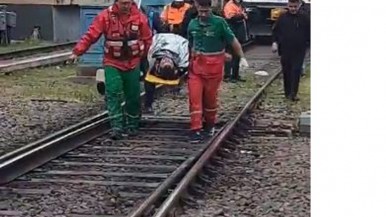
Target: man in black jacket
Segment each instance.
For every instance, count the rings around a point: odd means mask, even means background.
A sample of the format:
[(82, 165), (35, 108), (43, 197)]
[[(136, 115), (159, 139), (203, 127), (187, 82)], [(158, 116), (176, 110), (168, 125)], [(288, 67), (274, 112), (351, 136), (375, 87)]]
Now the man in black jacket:
[(299, 9), (301, 4), (301, 0), (288, 0), (288, 11), (279, 17), (273, 28), (273, 38), (272, 51), (277, 52), (279, 46), (280, 48), (281, 64), (283, 73), (285, 94), (286, 98), (296, 101), (299, 100), (297, 96), (300, 78), (305, 54), (310, 41), (310, 17), (303, 13), (299, 13)]
[(302, 0), (301, 3), (301, 7), (300, 5), (299, 12), (302, 13), (303, 13), (309, 16), (312, 16), (310, 15), (311, 13), (311, 9), (310, 4), (308, 4), (304, 1)]

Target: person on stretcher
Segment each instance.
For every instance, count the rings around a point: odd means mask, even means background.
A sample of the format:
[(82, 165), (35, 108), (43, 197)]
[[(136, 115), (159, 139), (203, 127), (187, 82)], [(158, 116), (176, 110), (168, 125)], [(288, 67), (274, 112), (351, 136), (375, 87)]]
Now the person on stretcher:
[(145, 87), (146, 97), (144, 105), (145, 106), (144, 111), (145, 114), (154, 114), (153, 107), (155, 87), (157, 84), (170, 85), (176, 86), (180, 84), (180, 79), (187, 71), (189, 63), (189, 55), (188, 40), (176, 34), (170, 33), (158, 33), (153, 36), (153, 40), (149, 50), (147, 58), (148, 58), (149, 66), (148, 71), (145, 76)]

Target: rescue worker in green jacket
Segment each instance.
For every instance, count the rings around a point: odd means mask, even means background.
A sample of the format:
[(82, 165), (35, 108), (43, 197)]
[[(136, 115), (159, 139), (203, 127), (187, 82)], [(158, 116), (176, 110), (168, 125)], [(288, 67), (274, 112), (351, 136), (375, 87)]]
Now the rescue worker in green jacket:
[[(188, 73), (189, 104), (191, 120), (191, 134), (190, 143), (196, 143), (202, 141), (201, 131), (203, 130), (205, 135), (210, 137), (214, 135), (218, 105), (218, 93), (223, 77), (224, 64), (227, 57), (225, 50), (226, 45), (232, 47), (234, 51), (240, 59), (240, 68), (247, 68), (248, 64), (243, 52), (242, 47), (236, 38), (226, 22), (222, 17), (216, 16), (212, 13), (211, 4), (211, 0), (196, 0), (195, 2), (198, 13), (197, 17), (190, 21), (187, 32), (190, 50), (190, 61)], [(202, 121), (204, 118), (204, 124)]]
[[(248, 18), (246, 13), (244, 9), (241, 5), (241, 0), (229, 0), (225, 5), (223, 10), (223, 14), (225, 18), (236, 37), (241, 44), (247, 41), (247, 34), (246, 21)], [(235, 82), (239, 81), (244, 82), (246, 81), (240, 77), (239, 73), (239, 69), (240, 59), (231, 47), (227, 46), (227, 52), (232, 53), (232, 60), (225, 63), (224, 76), (225, 81), (231, 80), (231, 82)]]

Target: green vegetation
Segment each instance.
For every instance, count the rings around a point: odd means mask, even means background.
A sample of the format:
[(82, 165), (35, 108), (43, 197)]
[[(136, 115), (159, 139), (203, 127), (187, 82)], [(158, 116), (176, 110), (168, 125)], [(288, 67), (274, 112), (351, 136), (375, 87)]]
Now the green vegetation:
[(309, 64), (306, 69), (306, 73), (305, 77), (302, 78), (301, 81), (299, 89), (299, 94), (300, 102), (298, 106), (298, 110), (303, 111), (311, 110), (311, 70)]
[(250, 98), (258, 89), (261, 85), (259, 83), (259, 79), (262, 83), (263, 80), (257, 76), (250, 72), (248, 72), (242, 75), (245, 80), (246, 78), (246, 82), (228, 83), (223, 82), (221, 87), (227, 87), (225, 88), (220, 88), (223, 90), (219, 93), (221, 94), (221, 100), (223, 97), (225, 101), (226, 100), (230, 98), (240, 98), (238, 99), (246, 98)]
[(58, 67), (50, 67), (35, 69), (30, 69), (13, 73), (9, 75), (0, 74), (0, 96), (4, 97), (43, 100), (62, 100), (72, 102), (96, 102), (100, 96), (98, 95), (94, 81), (87, 84), (78, 84), (68, 79), (68, 78), (76, 75), (76, 70), (75, 66), (66, 66), (62, 67), (56, 66)]
[(267, 101), (273, 104), (280, 104), (285, 103), (288, 105), (288, 109), (296, 113), (300, 113), (302, 112), (311, 110), (311, 85), (310, 78), (311, 74), (310, 71), (310, 67), (309, 64), (306, 68), (306, 74), (305, 76), (301, 78), (299, 88), (298, 96), (301, 100), (297, 102), (293, 102), (284, 98), (283, 81), (281, 77), (272, 83), (270, 87), (269, 87), (267, 91), (268, 95)]

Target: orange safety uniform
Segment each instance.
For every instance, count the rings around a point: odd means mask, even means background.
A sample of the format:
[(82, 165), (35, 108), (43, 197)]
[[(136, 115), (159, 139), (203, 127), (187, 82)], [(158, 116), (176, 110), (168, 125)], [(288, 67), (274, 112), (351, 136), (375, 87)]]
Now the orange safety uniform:
[(247, 16), (246, 15), (241, 5), (236, 4), (233, 0), (229, 0), (225, 5), (223, 11), (224, 12), (224, 16), (226, 19), (230, 19), (236, 16), (243, 15)]
[(166, 23), (170, 25), (178, 25), (182, 23), (185, 13), (191, 6), (190, 4), (186, 3), (184, 3), (182, 7), (177, 8), (172, 6), (173, 3), (172, 3), (165, 6), (163, 11), (160, 16), (161, 20)]
[(207, 126), (211, 127), (215, 125), (217, 112), (217, 100), (218, 92), (223, 76), (223, 72), (225, 60), (225, 46), (230, 44), (234, 41), (235, 37), (224, 19), (221, 17), (211, 14), (206, 23), (202, 23), (196, 18), (191, 21), (188, 27), (188, 39), (191, 45), (191, 53), (189, 71), (188, 87), (189, 91), (189, 99), (191, 122), (191, 129), (194, 133), (202, 128), (202, 118), (204, 117)]
[(118, 6), (115, 4), (104, 10), (96, 17), (83, 37), (82, 37), (73, 50), (73, 53), (79, 56), (86, 52), (91, 45), (97, 41), (102, 34), (103, 34), (105, 38), (103, 63), (107, 66), (111, 66), (123, 71), (133, 70), (140, 62), (143, 55), (147, 53), (152, 41), (152, 34), (146, 16), (140, 12), (135, 3), (132, 4), (129, 14), (125, 16), (121, 15), (118, 16), (119, 10)]

